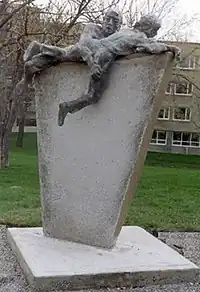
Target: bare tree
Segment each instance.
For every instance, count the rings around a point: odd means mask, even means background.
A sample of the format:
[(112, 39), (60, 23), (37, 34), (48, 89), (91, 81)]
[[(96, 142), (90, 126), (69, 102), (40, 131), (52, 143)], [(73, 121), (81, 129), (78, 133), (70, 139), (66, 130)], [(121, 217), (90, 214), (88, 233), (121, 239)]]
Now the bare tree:
[[(24, 29), (21, 24), (21, 19), (23, 15), (26, 11), (26, 7), (30, 6), (31, 1), (18, 2), (16, 1), (11, 2), (4, 0), (3, 1), (0, 6), (0, 33), (1, 37), (0, 42), (0, 59), (1, 63), (0, 72), (1, 81), (0, 82), (0, 125), (0, 168), (8, 167), (9, 163), (8, 160), (9, 140), (9, 136), (19, 108), (20, 106), (20, 100), (15, 99), (13, 92), (16, 84), (22, 76), (23, 72), (23, 52), (25, 44), (25, 33)], [(23, 96), (22, 99), (23, 102)]]
[[(100, 22), (103, 14), (106, 9), (117, 4), (120, 0), (113, 0), (105, 5), (101, 0), (50, 0), (46, 5), (40, 6), (36, 6), (32, 0), (13, 1), (3, 0), (0, 5), (0, 62), (1, 60), (0, 75), (1, 79), (0, 84), (1, 88), (0, 103), (0, 168), (4, 168), (9, 166), (8, 154), (9, 152), (8, 138), (17, 117), (20, 116), (20, 108), (21, 110), (21, 126), (20, 139), (23, 139), (23, 126), (26, 113), (26, 105), (29, 100), (29, 93), (27, 92), (19, 98), (15, 95), (14, 87), (22, 77), (23, 73), (23, 57), (24, 51), (29, 43), (34, 39), (53, 45), (66, 46), (77, 40), (84, 26), (87, 22), (95, 19)], [(20, 141), (20, 145), (23, 143)]]

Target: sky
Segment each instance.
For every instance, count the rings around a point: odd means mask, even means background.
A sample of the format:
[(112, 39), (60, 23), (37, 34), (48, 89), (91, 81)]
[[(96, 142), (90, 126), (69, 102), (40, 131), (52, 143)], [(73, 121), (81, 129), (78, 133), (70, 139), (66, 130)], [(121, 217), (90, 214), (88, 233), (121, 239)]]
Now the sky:
[[(176, 10), (174, 10), (176, 20), (179, 16), (181, 20), (182, 19), (187, 19), (188, 23), (189, 24), (185, 24), (184, 28), (180, 33), (182, 36), (182, 40), (184, 40), (194, 42), (200, 42), (200, 0), (179, 0), (179, 2), (177, 6), (178, 11), (176, 16)], [(165, 20), (165, 21), (162, 25), (167, 27), (169, 24), (170, 20), (167, 16)]]
[(194, 23), (189, 30), (188, 37), (188, 41), (199, 42), (200, 42), (200, 0), (180, 0), (179, 7), (180, 5), (180, 10), (184, 13), (189, 17), (194, 18), (194, 17), (198, 19), (199, 20), (194, 22)]
[(180, 3), (180, 5), (182, 9), (184, 12), (189, 14), (190, 15), (191, 15), (198, 12), (200, 17), (200, 1), (198, 0), (181, 0)]

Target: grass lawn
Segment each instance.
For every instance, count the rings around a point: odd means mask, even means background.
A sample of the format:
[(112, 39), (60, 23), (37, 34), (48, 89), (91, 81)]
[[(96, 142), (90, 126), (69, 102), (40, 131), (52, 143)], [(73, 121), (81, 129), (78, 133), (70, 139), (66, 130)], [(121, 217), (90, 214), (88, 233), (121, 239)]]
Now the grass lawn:
[[(138, 186), (136, 197), (131, 204), (126, 221), (127, 225), (139, 225), (146, 228), (156, 228), (160, 230), (200, 230), (200, 156), (187, 156), (167, 154), (152, 153), (148, 153), (142, 177)], [(11, 164), (10, 169), (0, 170), (0, 223), (10, 224), (22, 226), (41, 226), (39, 183), (37, 165), (36, 134), (25, 134), (24, 149), (15, 148), (16, 135), (12, 133), (11, 140), (12, 149), (11, 154)]]

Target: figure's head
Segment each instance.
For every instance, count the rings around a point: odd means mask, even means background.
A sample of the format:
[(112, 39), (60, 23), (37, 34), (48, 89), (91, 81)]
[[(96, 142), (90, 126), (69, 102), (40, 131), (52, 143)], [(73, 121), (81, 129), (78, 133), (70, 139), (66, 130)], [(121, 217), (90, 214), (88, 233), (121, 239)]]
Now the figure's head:
[(122, 24), (122, 15), (117, 11), (113, 9), (109, 9), (111, 10), (108, 10), (104, 17), (102, 26), (103, 28), (105, 37), (106, 37), (114, 33), (120, 29)]
[(160, 30), (161, 24), (157, 17), (153, 15), (143, 15), (140, 20), (133, 26), (146, 34), (148, 38), (151, 38), (157, 35), (159, 28)]

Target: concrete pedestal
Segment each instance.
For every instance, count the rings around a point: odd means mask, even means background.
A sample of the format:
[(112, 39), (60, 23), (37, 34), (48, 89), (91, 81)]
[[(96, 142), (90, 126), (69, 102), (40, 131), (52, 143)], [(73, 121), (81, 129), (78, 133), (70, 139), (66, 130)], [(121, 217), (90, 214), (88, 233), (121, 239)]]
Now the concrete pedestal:
[(111, 287), (136, 287), (157, 284), (162, 284), (177, 283), (196, 280), (199, 273), (198, 267), (159, 240), (148, 233), (144, 229), (137, 227), (123, 227), (114, 248), (109, 250), (89, 246), (81, 244), (45, 237), (41, 228), (8, 228), (8, 239), (12, 247), (15, 252), (23, 270), (34, 291), (55, 291), (54, 289), (61, 291), (76, 289)]

